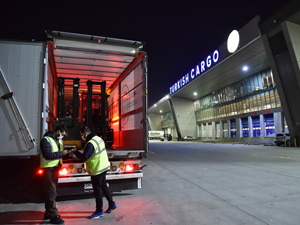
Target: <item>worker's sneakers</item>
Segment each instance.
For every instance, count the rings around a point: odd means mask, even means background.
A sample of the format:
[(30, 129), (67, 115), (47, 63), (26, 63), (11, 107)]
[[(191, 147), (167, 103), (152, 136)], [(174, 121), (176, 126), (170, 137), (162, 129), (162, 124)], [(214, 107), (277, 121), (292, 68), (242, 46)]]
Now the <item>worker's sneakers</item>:
[(117, 206), (115, 202), (114, 204), (109, 206), (107, 210), (104, 212), (108, 213), (112, 213), (110, 212), (118, 207)]
[(90, 217), (89, 215), (89, 219), (97, 219), (104, 216), (103, 210), (102, 212), (99, 212), (95, 211)]
[(49, 223), (52, 224), (64, 224), (64, 219), (63, 221), (60, 217), (60, 215), (57, 215), (51, 218)]
[(44, 215), (43, 221), (47, 222), (45, 221), (49, 222), (50, 220), (53, 216), (52, 216), (48, 214), (44, 214)]

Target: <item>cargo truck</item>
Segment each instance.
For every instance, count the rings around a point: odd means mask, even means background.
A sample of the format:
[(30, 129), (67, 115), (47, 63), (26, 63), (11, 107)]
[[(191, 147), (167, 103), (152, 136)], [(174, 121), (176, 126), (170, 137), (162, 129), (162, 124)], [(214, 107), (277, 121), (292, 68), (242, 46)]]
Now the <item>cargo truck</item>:
[[(0, 40), (0, 139), (0, 162), (18, 162), (17, 164), (32, 167), (32, 171), (42, 175), (43, 171), (39, 167), (40, 141), (44, 133), (60, 124), (65, 124), (69, 134), (63, 140), (66, 149), (78, 148), (82, 152), (85, 143), (81, 140), (79, 131), (81, 127), (88, 126), (105, 141), (108, 155), (111, 165), (107, 175), (108, 184), (113, 191), (141, 188), (143, 173), (143, 165), (142, 160), (148, 153), (147, 88), (147, 55), (143, 48), (143, 42), (104, 37), (55, 31), (47, 31), (47, 40), (38, 42), (32, 41)], [(63, 157), (63, 165), (59, 175), (58, 188), (58, 195), (92, 193), (90, 178), (86, 172), (84, 163), (70, 154)]]
[(164, 141), (164, 131), (156, 131), (150, 130), (152, 131), (148, 131), (148, 134), (149, 140), (159, 140)]

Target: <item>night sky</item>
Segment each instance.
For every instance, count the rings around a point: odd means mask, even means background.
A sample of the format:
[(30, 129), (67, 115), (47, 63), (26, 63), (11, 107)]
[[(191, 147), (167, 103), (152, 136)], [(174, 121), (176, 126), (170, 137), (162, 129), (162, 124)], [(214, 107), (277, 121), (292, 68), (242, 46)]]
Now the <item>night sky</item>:
[(226, 41), (229, 34), (234, 28), (238, 30), (254, 17), (260, 15), (262, 21), (292, 0), (264, 0), (216, 1), (192, 1), (188, 0), (182, 1), (173, 0), (145, 1), (139, 1), (84, 1), (80, 3), (73, 1), (54, 3), (39, 1), (35, 4), (25, 1), (18, 3), (11, 1), (6, 1), (6, 5), (1, 7), (0, 20), (0, 39), (41, 40), (46, 40), (45, 30), (54, 30), (111, 37), (146, 42), (145, 49), (149, 57), (149, 107), (168, 93), (170, 86), (216, 48)]

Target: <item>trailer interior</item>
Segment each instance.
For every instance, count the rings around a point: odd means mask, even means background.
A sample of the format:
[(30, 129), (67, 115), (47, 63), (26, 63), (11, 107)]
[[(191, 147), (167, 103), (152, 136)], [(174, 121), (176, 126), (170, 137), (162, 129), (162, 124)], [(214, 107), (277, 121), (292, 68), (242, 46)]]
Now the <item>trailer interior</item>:
[(145, 149), (146, 129), (141, 129), (147, 124), (145, 120), (147, 105), (146, 86), (146, 56), (143, 50), (143, 43), (135, 41), (123, 40), (97, 36), (84, 35), (54, 31), (49, 31), (47, 44), (48, 54), (47, 53), (49, 63), (46, 69), (46, 91), (45, 96), (48, 128), (52, 129), (59, 124), (65, 124), (68, 130), (68, 134), (64, 141), (65, 144), (75, 144), (77, 148), (82, 148), (82, 143), (80, 137), (79, 131), (81, 127), (87, 125), (106, 142), (106, 146), (112, 149), (133, 150)]

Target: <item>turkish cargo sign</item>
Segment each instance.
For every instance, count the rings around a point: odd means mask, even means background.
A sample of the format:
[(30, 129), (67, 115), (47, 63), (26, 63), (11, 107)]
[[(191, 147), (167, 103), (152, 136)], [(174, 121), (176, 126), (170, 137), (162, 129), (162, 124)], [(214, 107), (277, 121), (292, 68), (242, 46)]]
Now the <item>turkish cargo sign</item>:
[(170, 94), (172, 94), (174, 93), (193, 80), (197, 77), (201, 75), (208, 70), (218, 63), (220, 57), (219, 52), (218, 50), (215, 50), (212, 55), (207, 56), (205, 60), (202, 61), (188, 72), (188, 73), (183, 76), (174, 84), (170, 87)]

